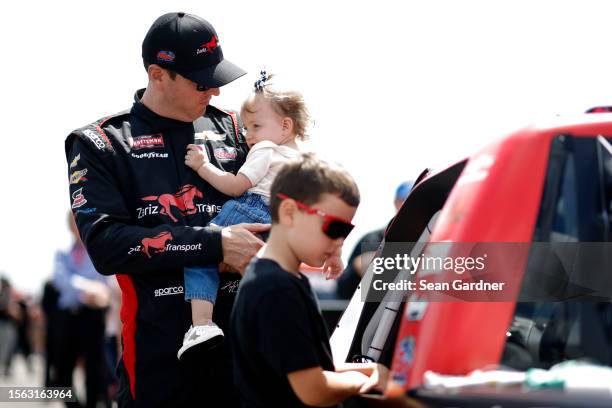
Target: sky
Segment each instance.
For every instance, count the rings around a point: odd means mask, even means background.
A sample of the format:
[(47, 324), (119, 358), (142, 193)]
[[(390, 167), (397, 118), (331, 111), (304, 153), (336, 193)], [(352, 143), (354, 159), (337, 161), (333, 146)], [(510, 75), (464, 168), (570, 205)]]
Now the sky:
[(612, 2), (603, 1), (495, 0), (361, 1), (167, 1), (38, 1), (0, 2), (0, 43), (3, 51), (2, 78), (3, 134), (0, 140), (1, 225), (0, 244), (0, 267), (18, 289), (37, 292), (52, 272), (54, 252), (69, 247), (70, 239), (66, 223), (69, 200), (63, 141), (69, 132), (99, 118), (131, 107), (134, 90), (147, 86), (140, 56), (141, 41), (152, 22), (160, 15), (172, 11), (184, 11), (203, 16), (215, 26), (226, 58), (247, 70), (250, 74), (222, 88), (221, 95), (212, 101), (216, 106), (238, 109), (262, 67), (277, 74), (305, 95), (313, 120), (308, 148), (343, 165), (355, 176), (363, 198), (354, 221), (357, 227), (345, 244), (345, 258), (360, 235), (384, 225), (393, 214), (393, 189), (403, 180), (415, 178), (423, 168), (442, 169), (473, 154), (491, 142), (534, 121), (558, 115), (581, 113), (591, 106), (612, 104), (612, 57), (609, 30)]

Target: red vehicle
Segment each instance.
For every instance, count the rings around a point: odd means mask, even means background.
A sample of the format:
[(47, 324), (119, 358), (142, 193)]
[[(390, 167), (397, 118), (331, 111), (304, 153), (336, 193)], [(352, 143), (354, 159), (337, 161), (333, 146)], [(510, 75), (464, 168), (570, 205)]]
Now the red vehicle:
[[(382, 302), (375, 297), (374, 281), (378, 279), (372, 263), (331, 339), (335, 361), (376, 360), (391, 367), (392, 380), (383, 406), (414, 406), (511, 406), (516, 407), (541, 406), (586, 407), (612, 406), (612, 394), (574, 394), (561, 391), (524, 391), (520, 386), (493, 390), (489, 387), (471, 387), (452, 392), (436, 392), (423, 386), (425, 371), (453, 375), (464, 375), (491, 365), (517, 369), (546, 368), (566, 360), (585, 359), (612, 367), (612, 252), (608, 243), (612, 238), (612, 114), (603, 113), (568, 119), (557, 119), (550, 124), (527, 127), (495, 142), (473, 156), (417, 183), (400, 211), (387, 229), (385, 239), (377, 254), (381, 259), (398, 253), (396, 242), (404, 245), (402, 252), (421, 258), (436, 243), (446, 243), (445, 251), (454, 255), (482, 250), (482, 245), (501, 256), (493, 274), (507, 283), (506, 289), (499, 298), (470, 298), (453, 291), (451, 297), (423, 298), (423, 291), (389, 291)], [(444, 275), (428, 273), (421, 267), (412, 271), (392, 270), (388, 280), (397, 282), (401, 276), (412, 282)], [(477, 281), (473, 271), (460, 274), (462, 282)]]

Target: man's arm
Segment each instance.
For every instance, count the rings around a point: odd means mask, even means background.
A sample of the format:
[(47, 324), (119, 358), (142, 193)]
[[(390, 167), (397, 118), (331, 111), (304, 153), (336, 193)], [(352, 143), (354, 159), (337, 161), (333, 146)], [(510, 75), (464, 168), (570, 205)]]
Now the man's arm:
[[(229, 257), (229, 264), (239, 270), (245, 266), (263, 243), (251, 235), (250, 231), (262, 231), (268, 227), (254, 226), (247, 227), (243, 225), (233, 226), (231, 234), (222, 234), (220, 229), (212, 227), (195, 227), (172, 225), (161, 225), (154, 228), (147, 228), (135, 225), (126, 204), (126, 200), (116, 180), (120, 176), (114, 172), (111, 153), (103, 151), (95, 145), (73, 134), (66, 141), (67, 163), (77, 163), (69, 169), (69, 174), (75, 171), (87, 169), (86, 180), (70, 184), (71, 205), (81, 237), (96, 268), (102, 274), (132, 274), (168, 268), (213, 264), (221, 262), (224, 257)], [(241, 242), (240, 253), (236, 253), (237, 245), (231, 245), (235, 242)], [(228, 246), (227, 250), (222, 249), (222, 242)]]

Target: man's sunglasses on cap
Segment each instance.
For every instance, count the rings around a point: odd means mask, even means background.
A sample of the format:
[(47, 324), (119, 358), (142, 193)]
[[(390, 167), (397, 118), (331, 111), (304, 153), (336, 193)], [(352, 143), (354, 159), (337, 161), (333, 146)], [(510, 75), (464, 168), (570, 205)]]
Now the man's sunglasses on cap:
[(291, 199), (295, 202), (299, 209), (306, 211), (309, 214), (317, 215), (325, 219), (322, 229), (323, 233), (332, 239), (345, 238), (350, 234), (354, 226), (351, 222), (345, 219), (328, 214), (318, 209), (312, 208), (309, 206), (282, 193), (279, 193), (275, 195), (282, 200)]

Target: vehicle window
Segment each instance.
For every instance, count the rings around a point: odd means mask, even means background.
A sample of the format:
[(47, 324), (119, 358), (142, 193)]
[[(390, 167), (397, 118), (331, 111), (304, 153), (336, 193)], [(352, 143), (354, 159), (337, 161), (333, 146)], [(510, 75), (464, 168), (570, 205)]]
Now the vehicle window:
[(519, 298), (526, 301), (517, 303), (514, 319), (508, 331), (508, 337), (501, 364), (520, 369), (535, 367), (547, 368), (561, 361), (584, 358), (601, 364), (612, 365), (612, 273), (601, 273), (602, 265), (609, 265), (610, 259), (607, 243), (612, 240), (610, 232), (612, 181), (612, 148), (609, 138), (574, 138), (564, 134), (552, 142), (544, 191), (531, 249)]
[(602, 155), (597, 138), (575, 138), (563, 134), (552, 141), (549, 163), (540, 210), (536, 225), (536, 230), (533, 240), (537, 242), (599, 242), (606, 241), (605, 231), (610, 227), (604, 223), (604, 215), (610, 212), (609, 204), (606, 206), (602, 199), (605, 189), (602, 185)]
[(606, 241), (612, 241), (612, 143), (600, 135), (597, 139), (598, 145), (598, 161), (600, 166), (602, 191), (602, 205), (605, 209), (604, 213), (604, 222), (607, 226), (606, 233)]
[(574, 154), (568, 155), (563, 167), (562, 176), (560, 184), (559, 196), (555, 206), (550, 241), (555, 242), (578, 241), (577, 212), (576, 181), (576, 170), (574, 162)]

